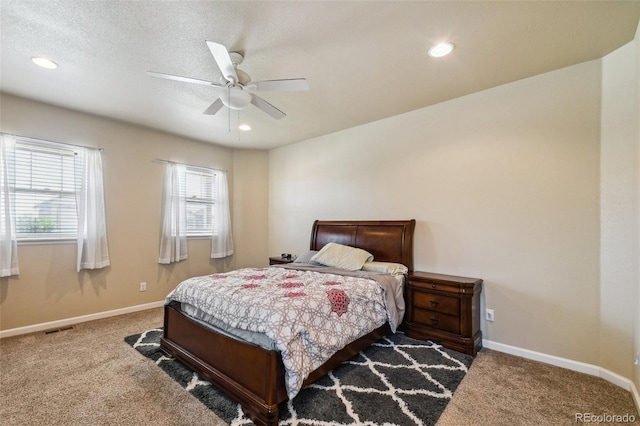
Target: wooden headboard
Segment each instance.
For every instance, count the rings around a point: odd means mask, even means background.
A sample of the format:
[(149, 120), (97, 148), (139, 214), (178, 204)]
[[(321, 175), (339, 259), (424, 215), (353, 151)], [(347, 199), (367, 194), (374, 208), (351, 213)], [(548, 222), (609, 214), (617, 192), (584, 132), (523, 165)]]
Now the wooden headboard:
[(371, 253), (376, 261), (392, 262), (404, 264), (411, 272), (413, 268), (413, 235), (415, 227), (415, 219), (398, 221), (324, 221), (316, 220), (312, 227), (310, 250), (319, 250), (325, 245), (330, 242), (361, 248)]

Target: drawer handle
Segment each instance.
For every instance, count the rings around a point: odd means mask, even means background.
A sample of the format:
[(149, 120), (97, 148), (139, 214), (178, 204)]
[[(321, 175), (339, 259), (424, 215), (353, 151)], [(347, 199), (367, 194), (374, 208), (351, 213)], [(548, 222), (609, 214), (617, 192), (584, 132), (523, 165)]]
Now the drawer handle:
[(439, 304), (439, 302), (432, 300), (431, 299), (430, 303), (433, 308), (436, 308)]
[(437, 286), (436, 284), (432, 284), (431, 286), (434, 290)]
[(439, 322), (439, 319), (433, 318), (431, 318), (431, 323), (433, 326), (437, 326)]

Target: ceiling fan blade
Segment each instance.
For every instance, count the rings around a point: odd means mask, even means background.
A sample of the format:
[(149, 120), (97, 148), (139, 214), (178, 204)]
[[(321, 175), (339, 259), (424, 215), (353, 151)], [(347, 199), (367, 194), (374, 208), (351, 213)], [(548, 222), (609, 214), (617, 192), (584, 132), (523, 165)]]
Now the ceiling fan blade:
[(253, 81), (246, 87), (259, 91), (302, 91), (309, 90), (309, 86), (308, 81), (304, 78), (297, 78), (295, 79), (265, 80), (266, 81)]
[(192, 78), (157, 72), (147, 71), (147, 75), (154, 77), (184, 82), (212, 86), (221, 87), (221, 85), (208, 81), (199, 79)]
[(226, 47), (220, 44), (209, 41), (205, 41), (210, 50), (217, 64), (225, 79), (226, 79), (234, 84), (238, 82), (238, 77), (232, 62), (228, 51)]
[(217, 98), (203, 113), (203, 114), (210, 115), (215, 115), (224, 105), (221, 99)]
[(285, 118), (286, 114), (265, 100), (255, 95), (251, 95), (251, 103), (255, 106), (274, 118), (278, 119)]

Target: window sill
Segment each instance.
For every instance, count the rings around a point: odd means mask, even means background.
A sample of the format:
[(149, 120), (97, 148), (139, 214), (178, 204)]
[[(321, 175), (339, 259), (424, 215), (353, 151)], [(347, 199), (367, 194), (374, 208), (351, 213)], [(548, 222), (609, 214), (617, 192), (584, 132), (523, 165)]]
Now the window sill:
[(70, 244), (76, 244), (77, 240), (75, 239), (49, 239), (51, 240), (43, 239), (25, 239), (23, 240), (18, 240), (18, 245), (47, 245)]

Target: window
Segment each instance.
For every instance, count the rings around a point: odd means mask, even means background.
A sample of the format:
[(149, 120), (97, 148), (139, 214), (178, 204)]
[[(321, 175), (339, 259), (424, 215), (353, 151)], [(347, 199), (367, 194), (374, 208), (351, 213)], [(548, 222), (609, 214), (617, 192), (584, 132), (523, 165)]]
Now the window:
[(19, 240), (42, 240), (75, 239), (77, 234), (77, 218), (74, 167), (74, 148), (68, 145), (17, 137), (15, 147), (15, 195), (16, 235)]
[(166, 163), (164, 181), (164, 192), (162, 206), (162, 220), (159, 263), (168, 264), (188, 259), (188, 250), (187, 237), (211, 237), (211, 258), (223, 258), (234, 254), (231, 226), (229, 203), (229, 196), (226, 171), (216, 170), (157, 159), (158, 162)]
[(212, 229), (214, 234), (216, 233), (214, 226), (214, 208), (216, 197), (216, 175), (214, 171), (209, 169), (187, 166), (186, 171), (186, 214), (187, 236), (212, 236)]

